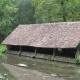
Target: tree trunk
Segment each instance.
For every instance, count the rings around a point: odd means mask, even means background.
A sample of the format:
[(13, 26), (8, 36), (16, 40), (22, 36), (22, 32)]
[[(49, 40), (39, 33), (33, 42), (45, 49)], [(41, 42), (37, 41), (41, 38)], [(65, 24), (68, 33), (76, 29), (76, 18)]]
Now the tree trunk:
[(2, 41), (2, 36), (0, 34), (0, 44)]
[(62, 17), (64, 22), (66, 22), (66, 17), (65, 8), (65, 4), (64, 3), (66, 2), (62, 1), (61, 0), (62, 10)]

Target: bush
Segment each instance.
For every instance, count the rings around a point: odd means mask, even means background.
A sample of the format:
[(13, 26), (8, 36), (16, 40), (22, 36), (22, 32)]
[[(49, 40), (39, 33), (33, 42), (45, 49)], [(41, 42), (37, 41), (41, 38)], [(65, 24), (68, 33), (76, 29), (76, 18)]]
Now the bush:
[(75, 58), (75, 63), (78, 64), (80, 63), (80, 57), (79, 53), (76, 53)]
[(6, 46), (1, 44), (0, 45), (0, 56), (4, 57), (4, 56), (3, 52), (4, 53), (6, 49)]
[(47, 59), (49, 61), (51, 61), (51, 56), (49, 55)]

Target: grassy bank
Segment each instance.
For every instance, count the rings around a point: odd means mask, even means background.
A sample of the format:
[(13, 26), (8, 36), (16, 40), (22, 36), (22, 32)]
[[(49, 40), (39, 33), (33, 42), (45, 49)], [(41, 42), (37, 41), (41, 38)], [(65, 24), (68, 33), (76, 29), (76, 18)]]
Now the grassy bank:
[(4, 57), (4, 56), (3, 52), (4, 53), (6, 49), (6, 46), (1, 44), (0, 45), (0, 56)]

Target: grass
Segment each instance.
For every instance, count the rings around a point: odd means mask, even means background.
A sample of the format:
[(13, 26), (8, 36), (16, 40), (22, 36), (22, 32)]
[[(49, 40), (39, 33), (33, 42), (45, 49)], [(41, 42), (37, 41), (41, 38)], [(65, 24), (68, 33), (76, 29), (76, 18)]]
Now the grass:
[(4, 57), (4, 56), (3, 52), (4, 53), (6, 49), (6, 46), (1, 44), (0, 45), (0, 56)]

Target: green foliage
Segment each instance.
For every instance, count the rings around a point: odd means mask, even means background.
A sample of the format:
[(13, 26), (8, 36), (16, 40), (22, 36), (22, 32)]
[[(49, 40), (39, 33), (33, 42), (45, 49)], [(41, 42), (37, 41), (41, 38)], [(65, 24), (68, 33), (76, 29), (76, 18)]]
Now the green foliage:
[(3, 55), (4, 51), (5, 53), (6, 47), (5, 45), (1, 45), (0, 43), (0, 56), (4, 57), (4, 53)]
[(15, 19), (14, 23), (15, 25), (24, 24), (28, 24), (35, 23), (34, 12), (34, 8), (31, 0), (16, 0), (15, 4), (18, 9), (17, 13), (15, 15)]
[(51, 61), (51, 56), (49, 55), (47, 59), (49, 61)]
[(15, 0), (0, 0), (0, 35), (5, 35), (6, 33), (10, 34), (6, 31), (9, 31), (6, 29), (11, 29), (12, 23), (12, 22), (14, 19), (12, 14), (16, 12), (17, 10), (17, 8), (15, 8), (14, 1)]
[(49, 23), (58, 22), (67, 21), (65, 22), (70, 21), (80, 21), (80, 1), (78, 0), (0, 0), (0, 39), (2, 39), (1, 37), (5, 38), (16, 26), (17, 28), (17, 25), (22, 24), (26, 24), (41, 23)]
[(80, 1), (78, 0), (33, 0), (33, 1), (35, 8), (35, 15), (36, 21), (37, 23), (50, 22), (58, 22), (61, 21), (59, 22), (64, 21), (79, 21), (80, 19), (80, 8), (79, 10), (80, 5)]
[(4, 53), (6, 49), (6, 46), (5, 45), (1, 45), (0, 43), (0, 53)]
[(14, 11), (15, 13), (17, 9), (15, 8), (13, 4), (13, 0), (0, 0), (0, 27), (3, 26), (7, 26), (11, 25), (11, 21), (14, 19), (11, 17), (11, 15)]
[(76, 53), (75, 58), (75, 63), (78, 64), (80, 63), (80, 57), (79, 53)]
[[(57, 21), (57, 17), (59, 19), (61, 18), (57, 14), (60, 14), (58, 12), (60, 12), (60, 6), (59, 5), (57, 6), (57, 4), (55, 4), (55, 0), (40, 0), (38, 1), (38, 0), (33, 0), (34, 3), (34, 6), (35, 6), (35, 17), (36, 17), (36, 21), (37, 23), (45, 23), (46, 22), (47, 23), (47, 22), (54, 22), (54, 21)], [(56, 15), (55, 15), (56, 14)]]
[(75, 56), (75, 62), (76, 64), (80, 64), (80, 43), (77, 48), (77, 52)]

